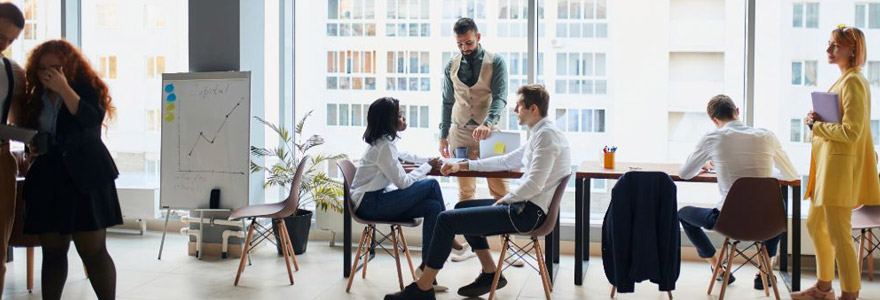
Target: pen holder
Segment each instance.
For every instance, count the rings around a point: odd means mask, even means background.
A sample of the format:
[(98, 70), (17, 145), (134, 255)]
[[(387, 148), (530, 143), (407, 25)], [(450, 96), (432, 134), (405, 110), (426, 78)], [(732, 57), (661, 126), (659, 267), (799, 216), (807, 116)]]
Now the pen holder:
[(613, 152), (605, 152), (603, 156), (603, 164), (605, 169), (614, 169), (615, 167), (615, 153)]

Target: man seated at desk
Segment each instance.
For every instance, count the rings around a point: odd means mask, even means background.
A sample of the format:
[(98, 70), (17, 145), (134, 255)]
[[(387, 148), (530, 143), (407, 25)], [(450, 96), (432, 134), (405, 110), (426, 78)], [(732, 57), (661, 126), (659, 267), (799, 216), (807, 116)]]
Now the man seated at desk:
[[(528, 125), (530, 134), (527, 143), (507, 154), (486, 159), (443, 164), (441, 171), (444, 175), (467, 170), (492, 172), (522, 168), (523, 174), (520, 186), (498, 200), (474, 200), (459, 203), (454, 210), (442, 212), (438, 217), (430, 249), (424, 249), (428, 254), (427, 266), (420, 278), (400, 292), (386, 295), (384, 299), (436, 299), (431, 285), (450, 253), (455, 235), (463, 234), (477, 254), (482, 266), (482, 272), (473, 283), (458, 289), (461, 296), (475, 297), (488, 293), (497, 270), (489, 250), (489, 246), (485, 236), (505, 233), (528, 232), (540, 226), (545, 220), (556, 187), (564, 177), (570, 174), (570, 150), (566, 137), (547, 116), (550, 96), (542, 85), (525, 85), (518, 90), (519, 97), (515, 109), (520, 125)], [(504, 287), (506, 280), (502, 275), (497, 288)]]
[[(729, 190), (737, 179), (745, 177), (774, 177), (784, 180), (794, 180), (798, 177), (796, 171), (775, 135), (767, 130), (748, 126), (739, 121), (739, 110), (728, 96), (718, 94), (709, 101), (707, 109), (708, 115), (718, 129), (704, 135), (679, 172), (680, 177), (687, 180), (714, 168), (721, 197), (715, 208), (705, 208), (688, 206), (679, 210), (679, 219), (686, 234), (697, 250), (699, 257), (706, 259), (713, 267), (717, 261), (716, 250), (702, 228), (712, 229), (715, 225)], [(765, 242), (769, 257), (775, 257), (779, 240), (778, 236)], [(754, 279), (754, 287), (759, 290), (764, 288), (759, 273)], [(730, 275), (729, 283), (733, 282), (736, 278)], [(774, 165), (782, 173), (774, 172)], [(720, 281), (724, 278), (720, 276), (716, 280)]]

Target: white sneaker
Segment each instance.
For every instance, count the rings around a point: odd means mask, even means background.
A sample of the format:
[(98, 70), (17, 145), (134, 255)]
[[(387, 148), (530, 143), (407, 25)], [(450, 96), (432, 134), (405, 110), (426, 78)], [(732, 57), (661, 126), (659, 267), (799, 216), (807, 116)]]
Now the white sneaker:
[(506, 259), (505, 258), (505, 262), (510, 265), (514, 267), (523, 267), (524, 265), (524, 264), (523, 260), (519, 259), (514, 258), (516, 257), (510, 257)]
[(472, 250), (469, 244), (463, 244), (463, 249), (459, 250), (452, 249), (452, 254), (451, 252), (450, 260), (453, 262), (459, 262), (467, 260), (471, 258), (476, 257), (476, 255)]

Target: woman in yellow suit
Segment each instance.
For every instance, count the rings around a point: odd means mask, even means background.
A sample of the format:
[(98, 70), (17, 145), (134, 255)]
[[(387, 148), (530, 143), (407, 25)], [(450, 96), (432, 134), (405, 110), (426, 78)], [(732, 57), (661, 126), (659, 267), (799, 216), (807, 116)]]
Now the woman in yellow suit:
[(829, 91), (839, 95), (842, 118), (840, 123), (824, 123), (812, 110), (804, 121), (813, 129), (811, 168), (805, 198), (812, 199), (807, 223), (816, 251), (818, 282), (807, 290), (791, 294), (793, 299), (836, 299), (830, 283), (834, 278), (835, 260), (838, 268), (842, 292), (839, 298), (844, 300), (857, 299), (860, 288), (860, 274), (856, 254), (851, 237), (851, 213), (853, 208), (860, 205), (880, 205), (880, 189), (870, 125), (870, 96), (869, 83), (860, 71), (866, 60), (866, 48), (864, 35), (859, 29), (842, 25), (833, 31), (827, 50), (828, 62), (839, 66), (842, 74)]

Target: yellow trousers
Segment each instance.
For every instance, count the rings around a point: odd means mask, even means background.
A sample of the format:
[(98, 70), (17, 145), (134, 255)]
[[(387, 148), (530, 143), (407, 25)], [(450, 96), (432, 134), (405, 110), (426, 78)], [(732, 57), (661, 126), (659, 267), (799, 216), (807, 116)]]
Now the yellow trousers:
[(844, 292), (857, 293), (860, 289), (860, 272), (851, 234), (852, 228), (851, 220), (852, 212), (852, 207), (828, 206), (816, 206), (815, 201), (811, 201), (811, 205), (807, 221), (807, 226), (813, 241), (816, 253), (818, 280), (831, 282), (835, 277), (835, 261), (837, 265), (841, 287)]
[[(462, 147), (468, 147), (468, 159), (480, 159), (479, 143), (473, 137), (473, 132), (478, 126), (461, 126), (453, 124), (450, 129), (448, 138), (449, 144), (449, 153), (454, 154), (455, 148)], [(476, 192), (476, 178), (470, 177), (457, 177), (460, 188), (459, 195), (459, 201), (474, 199)], [(509, 187), (507, 179), (497, 178), (487, 178), (487, 182), (489, 187), (490, 193), (495, 199), (500, 199), (509, 193)], [(497, 127), (492, 130), (497, 131)]]

